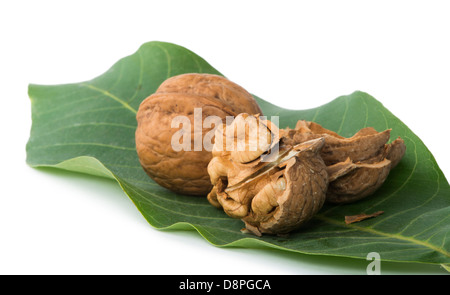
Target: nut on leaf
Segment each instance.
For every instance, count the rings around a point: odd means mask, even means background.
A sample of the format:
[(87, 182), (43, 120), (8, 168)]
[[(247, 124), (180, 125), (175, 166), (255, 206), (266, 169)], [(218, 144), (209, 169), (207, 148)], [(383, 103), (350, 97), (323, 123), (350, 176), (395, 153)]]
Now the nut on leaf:
[[(262, 114), (261, 110), (252, 96), (245, 89), (225, 78), (217, 75), (192, 73), (171, 77), (162, 83), (156, 91), (142, 102), (136, 116), (138, 124), (135, 136), (137, 153), (141, 164), (146, 173), (158, 184), (177, 193), (192, 195), (206, 195), (212, 188), (207, 171), (207, 166), (212, 157), (211, 151), (195, 144), (196, 138), (200, 138), (200, 144), (215, 126), (205, 126), (204, 121), (207, 117), (214, 116), (222, 120), (229, 116), (235, 116), (240, 113)], [(182, 136), (183, 144), (186, 148), (174, 150), (172, 146), (175, 132), (184, 132), (177, 126), (173, 127), (174, 119), (181, 116), (190, 122), (191, 130)], [(195, 109), (201, 109), (200, 127), (194, 125)], [(213, 143), (213, 134), (208, 139)]]
[[(251, 145), (245, 145), (252, 157), (243, 156), (232, 158), (233, 151), (223, 151), (219, 144), (218, 138), (232, 139), (232, 137), (224, 135), (232, 125), (223, 127), (222, 134), (216, 134), (216, 141), (212, 159), (208, 166), (208, 170), (214, 187), (208, 196), (208, 200), (215, 206), (223, 209), (228, 216), (240, 219), (245, 223), (246, 229), (257, 235), (266, 234), (284, 234), (298, 228), (314, 216), (321, 208), (325, 200), (328, 181), (328, 176), (325, 165), (319, 153), (324, 143), (323, 138), (314, 139), (294, 146), (286, 144), (278, 137), (276, 126), (272, 126), (267, 120), (261, 124), (262, 131), (247, 135), (248, 143), (259, 134), (263, 135), (261, 146), (266, 146), (266, 150), (259, 150), (255, 147), (250, 151)], [(241, 122), (247, 130), (252, 130), (243, 119), (249, 115), (241, 114), (233, 122)], [(240, 139), (237, 132), (232, 132), (237, 147)], [(271, 141), (267, 144), (267, 130), (272, 131)], [(259, 121), (260, 117), (254, 117)]]

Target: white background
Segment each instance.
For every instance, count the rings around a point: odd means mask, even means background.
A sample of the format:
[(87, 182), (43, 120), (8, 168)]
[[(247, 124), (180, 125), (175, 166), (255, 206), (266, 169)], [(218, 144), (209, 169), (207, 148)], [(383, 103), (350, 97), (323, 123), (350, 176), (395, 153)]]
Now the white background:
[[(30, 104), (27, 94), (27, 83), (54, 84), (84, 81), (100, 75), (119, 59), (135, 52), (143, 42), (158, 40), (179, 44), (197, 53), (230, 79), (255, 94), (278, 105), (293, 109), (311, 108), (328, 102), (338, 96), (361, 90), (373, 95), (415, 132), (433, 153), (446, 177), (450, 177), (450, 162), (448, 154), (448, 102), (450, 98), (450, 7), (447, 1), (165, 1), (2, 1), (0, 5), (0, 56), (1, 114), (0, 274), (365, 274), (368, 261), (284, 253), (280, 251), (214, 247), (194, 232), (156, 230), (147, 223), (116, 183), (103, 179), (49, 169), (32, 169), (25, 164), (25, 148), (31, 124)], [(382, 263), (381, 274), (444, 273), (439, 267), (415, 264)]]

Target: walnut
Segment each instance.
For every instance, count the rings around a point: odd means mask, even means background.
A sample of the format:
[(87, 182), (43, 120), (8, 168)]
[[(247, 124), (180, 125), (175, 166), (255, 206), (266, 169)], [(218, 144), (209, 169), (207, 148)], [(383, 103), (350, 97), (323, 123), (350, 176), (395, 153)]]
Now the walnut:
[(247, 230), (257, 235), (266, 234), (285, 234), (303, 225), (319, 211), (325, 201), (336, 203), (345, 203), (357, 201), (373, 193), (383, 184), (391, 169), (397, 165), (405, 153), (405, 145), (401, 137), (389, 144), (385, 143), (390, 139), (390, 129), (379, 133), (372, 127), (362, 129), (350, 138), (345, 138), (315, 123), (299, 120), (295, 129), (279, 129), (269, 121), (257, 116), (252, 116), (240, 113), (230, 125), (223, 125), (216, 130), (213, 158), (207, 167), (211, 182), (214, 186), (208, 196), (210, 204), (222, 209), (231, 217), (241, 219), (245, 224)]
[[(213, 158), (207, 167), (214, 187), (208, 195), (208, 199), (212, 205), (221, 208), (231, 217), (240, 219), (245, 223), (246, 229), (257, 235), (264, 233), (273, 234), (283, 234), (299, 227), (306, 222), (319, 211), (325, 200), (328, 182), (328, 174), (324, 163), (319, 153), (324, 144), (324, 138), (318, 138), (295, 145), (286, 144), (278, 135), (278, 129), (269, 121), (245, 114), (239, 114), (232, 124), (216, 130), (216, 140), (213, 151)], [(226, 144), (230, 143), (234, 144), (234, 149), (225, 149)], [(259, 126), (258, 132), (252, 122), (257, 122)], [(239, 126), (245, 131), (246, 135), (239, 131)], [(256, 120), (247, 120), (252, 117)]]
[(390, 137), (390, 129), (380, 132), (371, 127), (363, 128), (350, 138), (345, 138), (332, 131), (326, 129), (316, 123), (300, 120), (294, 129), (286, 129), (282, 131), (286, 141), (293, 145), (316, 138), (325, 138), (325, 143), (320, 154), (326, 164), (330, 182), (327, 193), (327, 201), (334, 203), (347, 203), (357, 201), (374, 193), (385, 181), (390, 171), (399, 163), (405, 152), (406, 147), (402, 139), (398, 138), (389, 144), (386, 144)]
[[(261, 110), (252, 96), (245, 89), (221, 76), (208, 74), (185, 74), (166, 79), (156, 91), (141, 103), (136, 117), (138, 124), (135, 137), (137, 152), (141, 164), (147, 174), (160, 185), (178, 193), (193, 195), (206, 195), (212, 188), (207, 171), (207, 166), (212, 157), (211, 151), (206, 149), (202, 145), (202, 140), (208, 136), (212, 144), (214, 139), (210, 132), (213, 128), (212, 124), (205, 126), (204, 122), (207, 117), (213, 116), (222, 120), (229, 116), (235, 116), (240, 113), (262, 114)], [(180, 130), (179, 125), (172, 127), (174, 122), (181, 116), (185, 117), (191, 125), (190, 131)], [(173, 145), (174, 136), (177, 132), (182, 137), (184, 149), (174, 150)], [(195, 125), (195, 115), (199, 115), (200, 126)]]

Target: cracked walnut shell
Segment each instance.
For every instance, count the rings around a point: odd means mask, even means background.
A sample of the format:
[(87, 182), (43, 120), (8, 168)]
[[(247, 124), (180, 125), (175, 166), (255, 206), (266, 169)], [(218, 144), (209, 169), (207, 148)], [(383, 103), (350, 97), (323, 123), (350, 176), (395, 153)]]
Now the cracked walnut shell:
[[(233, 157), (234, 150), (228, 151), (216, 147), (220, 142), (219, 138), (226, 138), (227, 130), (233, 126), (226, 126), (216, 132), (216, 143), (213, 152), (214, 157), (208, 166), (208, 170), (214, 187), (208, 196), (209, 203), (224, 210), (227, 215), (240, 219), (244, 222), (247, 230), (257, 235), (265, 233), (272, 234), (282, 234), (287, 233), (301, 226), (315, 215), (321, 208), (325, 200), (328, 181), (328, 176), (325, 165), (319, 153), (324, 143), (323, 138), (314, 139), (294, 146), (285, 144), (278, 139), (276, 126), (271, 125), (268, 121), (264, 121), (261, 128), (265, 130), (257, 133), (263, 135), (263, 147), (266, 142), (267, 130), (273, 134), (271, 141), (265, 145), (267, 149), (254, 151), (247, 150), (252, 156), (242, 161), (242, 157)], [(236, 118), (234, 122), (239, 122), (242, 117), (248, 115), (242, 114)], [(240, 140), (236, 131), (234, 140), (237, 144)], [(250, 143), (252, 135), (246, 138)], [(247, 126), (247, 121), (241, 123)], [(252, 128), (243, 128), (249, 130)]]
[(406, 147), (402, 139), (398, 138), (388, 144), (391, 130), (389, 129), (378, 133), (374, 128), (370, 127), (363, 128), (351, 137), (347, 138), (341, 136), (334, 132), (324, 128), (317, 123), (300, 120), (294, 129), (288, 129), (282, 130), (283, 135), (290, 144), (297, 144), (315, 138), (324, 138), (325, 142), (324, 146), (320, 153), (327, 167), (330, 182), (327, 193), (327, 201), (333, 203), (348, 203), (356, 201), (366, 197), (372, 194), (383, 184), (391, 170), (399, 163), (405, 152)]

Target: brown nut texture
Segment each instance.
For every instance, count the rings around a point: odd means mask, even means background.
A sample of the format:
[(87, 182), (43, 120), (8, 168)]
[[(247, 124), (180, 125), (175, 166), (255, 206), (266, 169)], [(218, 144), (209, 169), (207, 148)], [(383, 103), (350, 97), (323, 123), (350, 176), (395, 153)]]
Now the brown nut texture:
[[(251, 149), (249, 143), (242, 152), (248, 152), (251, 156), (247, 157), (243, 156), (233, 157), (234, 150), (228, 151), (216, 146), (220, 144), (219, 138), (230, 140), (230, 133), (226, 134), (228, 129), (233, 127), (233, 124), (216, 130), (216, 141), (213, 152), (214, 157), (207, 167), (214, 187), (208, 195), (208, 199), (211, 204), (224, 210), (227, 215), (240, 219), (244, 222), (247, 230), (256, 235), (269, 234), (285, 234), (300, 227), (313, 217), (320, 209), (325, 201), (328, 182), (328, 175), (325, 164), (319, 154), (324, 144), (324, 138), (318, 138), (295, 145), (284, 144), (278, 136), (278, 129), (266, 120), (261, 123), (263, 132), (255, 132), (263, 137), (260, 147), (265, 146), (265, 150)], [(240, 119), (249, 115), (243, 114), (237, 116), (234, 122), (241, 122), (247, 131), (252, 130), (247, 121)], [(235, 141), (239, 147), (239, 132), (232, 132)], [(267, 130), (272, 133), (271, 140), (267, 143)], [(250, 143), (255, 134), (251, 134), (245, 139)]]
[(325, 138), (325, 143), (321, 152), (321, 156), (326, 164), (329, 177), (329, 185), (327, 193), (327, 201), (333, 203), (348, 203), (356, 201), (366, 197), (372, 194), (383, 184), (391, 170), (399, 163), (405, 152), (406, 148), (403, 140), (399, 138), (388, 144), (387, 143), (390, 137), (390, 129), (380, 132), (371, 127), (364, 128), (359, 131), (350, 138), (345, 138), (332, 131), (324, 128), (317, 123), (300, 120), (294, 129), (286, 129), (282, 131), (285, 140), (291, 144), (297, 144), (315, 138)]
[[(206, 149), (202, 143), (204, 139), (214, 143), (213, 123), (208, 125), (204, 123), (206, 119), (215, 116), (221, 120), (225, 121), (226, 116), (235, 116), (240, 113), (263, 114), (252, 95), (240, 86), (221, 76), (209, 74), (198, 74), (192, 73), (172, 77), (163, 82), (156, 91), (142, 102), (136, 116), (138, 124), (135, 135), (136, 147), (140, 162), (146, 173), (156, 182), (162, 186), (177, 193), (192, 195), (207, 195), (212, 187), (207, 170), (207, 166), (212, 157), (211, 151)], [(180, 139), (176, 143), (182, 143), (184, 148), (173, 149), (174, 135), (180, 135)], [(190, 123), (190, 131), (186, 132), (180, 129), (180, 122)], [(196, 114), (201, 114), (200, 125), (195, 125), (194, 118)], [(181, 117), (187, 118), (183, 121), (176, 121)], [(200, 109), (201, 113), (195, 113), (195, 109)]]

